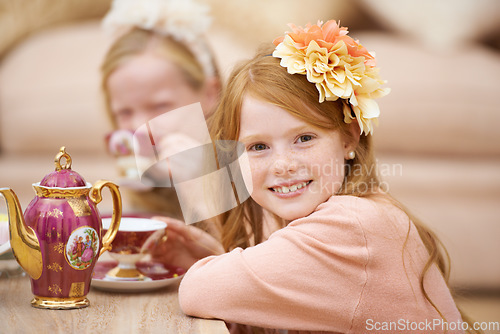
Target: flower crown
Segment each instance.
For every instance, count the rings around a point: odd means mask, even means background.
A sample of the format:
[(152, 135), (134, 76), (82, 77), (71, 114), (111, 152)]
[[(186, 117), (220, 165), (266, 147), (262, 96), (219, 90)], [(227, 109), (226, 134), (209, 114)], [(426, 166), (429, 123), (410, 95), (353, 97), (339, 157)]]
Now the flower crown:
[(319, 94), (319, 102), (334, 101), (340, 98), (346, 100), (343, 105), (344, 121), (349, 124), (355, 117), (357, 119), (362, 133), (373, 134), (373, 127), (372, 122), (376, 122), (380, 113), (378, 105), (373, 99), (387, 95), (391, 89), (379, 87), (386, 82), (379, 78), (374, 54), (369, 52), (360, 43), (347, 36), (348, 32), (347, 27), (341, 27), (337, 22), (330, 20), (324, 24), (320, 21), (315, 25), (308, 24), (305, 28), (289, 25), (293, 32), (286, 32), (284, 36), (272, 41), (276, 46), (273, 56), (281, 59), (280, 65), (286, 68), (289, 74), (305, 74), (308, 81), (315, 84)]
[(206, 76), (211, 77), (215, 75), (215, 70), (210, 52), (203, 37), (204, 32), (211, 26), (212, 19), (209, 15), (209, 7), (191, 0), (114, 0), (111, 8), (101, 23), (104, 29), (113, 35), (121, 35), (136, 27), (153, 31), (161, 35), (170, 36), (177, 41), (186, 45), (196, 58), (203, 68)]

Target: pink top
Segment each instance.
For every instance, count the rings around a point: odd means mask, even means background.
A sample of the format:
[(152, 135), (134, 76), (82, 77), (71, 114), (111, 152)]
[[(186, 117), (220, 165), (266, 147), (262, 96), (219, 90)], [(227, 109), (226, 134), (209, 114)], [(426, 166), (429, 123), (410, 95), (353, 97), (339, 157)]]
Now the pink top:
[[(443, 333), (446, 326), (439, 315), (425, 299), (419, 285), (419, 276), (428, 258), (428, 254), (415, 227), (404, 212), (392, 204), (350, 196), (332, 196), (327, 202), (323, 203), (309, 216), (293, 221), (286, 227), (273, 233), (268, 240), (256, 246), (245, 249), (238, 248), (226, 254), (208, 257), (197, 262), (188, 271), (182, 281), (179, 290), (180, 307), (186, 314), (206, 318), (218, 318), (230, 322), (269, 328), (305, 331), (321, 331), (347, 333), (398, 333), (406, 331), (414, 333)], [(429, 296), (446, 318), (449, 333), (464, 333), (459, 329), (461, 318), (449, 291), (437, 267), (433, 266), (426, 275), (425, 284)], [(403, 248), (409, 229), (409, 237), (403, 254)]]

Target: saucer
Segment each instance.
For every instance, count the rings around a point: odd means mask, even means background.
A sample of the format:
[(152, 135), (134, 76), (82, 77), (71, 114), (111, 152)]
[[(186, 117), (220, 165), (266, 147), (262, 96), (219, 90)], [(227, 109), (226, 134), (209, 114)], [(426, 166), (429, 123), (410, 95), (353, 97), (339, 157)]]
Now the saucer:
[(153, 290), (176, 284), (181, 280), (185, 272), (185, 270), (181, 268), (150, 261), (146, 262), (138, 262), (136, 265), (138, 269), (147, 279), (140, 281), (119, 281), (106, 278), (106, 273), (119, 263), (115, 261), (98, 261), (95, 266), (91, 285), (97, 289), (115, 292), (137, 292)]

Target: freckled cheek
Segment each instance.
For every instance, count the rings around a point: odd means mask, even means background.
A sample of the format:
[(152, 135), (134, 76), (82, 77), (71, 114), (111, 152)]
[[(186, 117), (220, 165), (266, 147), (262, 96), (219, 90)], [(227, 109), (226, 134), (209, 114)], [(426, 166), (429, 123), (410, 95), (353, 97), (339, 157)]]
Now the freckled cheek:
[(297, 160), (298, 160), (303, 163), (302, 164), (310, 166), (320, 167), (326, 163), (328, 162), (326, 157), (328, 156), (328, 152), (323, 151), (318, 149), (312, 149), (302, 152), (297, 152), (296, 155)]
[(331, 155), (327, 147), (319, 146), (318, 147), (314, 147), (303, 151), (294, 152), (295, 156), (303, 161), (305, 161), (311, 163), (320, 164), (324, 162), (327, 158), (325, 157), (331, 157)]
[(252, 179), (254, 187), (260, 187), (264, 182), (269, 169), (269, 167), (266, 161), (261, 160), (257, 160), (251, 159), (250, 162), (250, 166), (252, 177)]
[(311, 175), (312, 178), (319, 180), (323, 184), (330, 184), (329, 188), (333, 184), (341, 184), (343, 180), (345, 172), (345, 167), (344, 160), (342, 159), (333, 158), (325, 159), (325, 153), (322, 157), (317, 156), (316, 160), (311, 156), (307, 161), (307, 169)]

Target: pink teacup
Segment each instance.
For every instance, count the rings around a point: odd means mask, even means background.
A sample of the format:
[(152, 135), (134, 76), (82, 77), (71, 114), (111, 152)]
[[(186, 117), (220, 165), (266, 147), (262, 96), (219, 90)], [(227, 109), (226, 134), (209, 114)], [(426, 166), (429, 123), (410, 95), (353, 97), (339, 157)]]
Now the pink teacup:
[[(115, 238), (112, 243), (112, 248), (109, 252), (112, 258), (118, 261), (118, 265), (106, 274), (106, 279), (113, 280), (128, 280), (126, 281), (148, 280), (148, 277), (144, 276), (136, 267), (136, 263), (140, 261), (146, 254), (142, 247), (145, 243), (153, 234), (158, 235), (160, 230), (165, 230), (167, 224), (161, 221), (145, 218), (122, 217), (119, 229)], [(103, 228), (105, 231), (109, 226), (111, 221), (108, 217), (102, 220)]]

